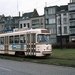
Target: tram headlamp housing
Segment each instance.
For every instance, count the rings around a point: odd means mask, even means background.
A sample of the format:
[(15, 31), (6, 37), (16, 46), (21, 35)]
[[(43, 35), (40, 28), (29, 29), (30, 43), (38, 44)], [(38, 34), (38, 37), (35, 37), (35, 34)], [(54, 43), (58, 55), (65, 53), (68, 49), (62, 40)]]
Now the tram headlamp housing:
[(51, 48), (48, 46), (45, 48), (48, 50)]

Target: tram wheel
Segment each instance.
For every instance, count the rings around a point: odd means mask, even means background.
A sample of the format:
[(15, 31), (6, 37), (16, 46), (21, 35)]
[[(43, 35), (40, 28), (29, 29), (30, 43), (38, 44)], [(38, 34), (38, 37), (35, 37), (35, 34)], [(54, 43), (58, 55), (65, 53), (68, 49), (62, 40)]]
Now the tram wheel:
[(25, 53), (20, 51), (16, 51), (15, 54), (15, 56), (23, 56), (21, 57), (25, 56)]

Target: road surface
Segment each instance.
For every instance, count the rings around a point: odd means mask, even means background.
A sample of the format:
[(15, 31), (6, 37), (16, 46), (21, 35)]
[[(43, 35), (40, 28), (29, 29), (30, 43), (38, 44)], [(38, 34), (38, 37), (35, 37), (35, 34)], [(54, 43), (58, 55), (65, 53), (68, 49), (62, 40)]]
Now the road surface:
[(52, 65), (40, 64), (29, 62), (24, 62), (26, 61), (22, 62), (17, 61), (9, 60), (0, 59), (0, 75), (75, 75), (75, 68), (70, 67), (56, 66)]

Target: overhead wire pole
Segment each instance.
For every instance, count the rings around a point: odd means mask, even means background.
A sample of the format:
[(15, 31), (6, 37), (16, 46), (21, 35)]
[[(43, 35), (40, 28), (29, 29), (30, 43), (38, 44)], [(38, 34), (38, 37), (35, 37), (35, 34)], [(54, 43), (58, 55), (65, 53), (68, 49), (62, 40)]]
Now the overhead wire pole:
[(36, 10), (37, 8), (37, 1), (36, 3)]
[(17, 15), (18, 13), (18, 0), (17, 1)]
[(61, 13), (60, 16), (60, 47), (62, 51), (62, 29), (61, 18)]

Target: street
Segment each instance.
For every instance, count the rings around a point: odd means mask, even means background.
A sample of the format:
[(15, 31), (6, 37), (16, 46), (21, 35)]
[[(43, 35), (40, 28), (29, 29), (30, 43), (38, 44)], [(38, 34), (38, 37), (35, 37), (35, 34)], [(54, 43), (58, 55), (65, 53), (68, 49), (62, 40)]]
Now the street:
[(40, 64), (29, 62), (24, 62), (26, 61), (22, 62), (10, 60), (0, 59), (0, 75), (75, 75), (75, 68), (70, 67), (56, 66), (52, 65)]

